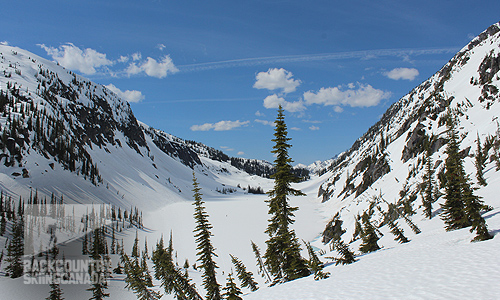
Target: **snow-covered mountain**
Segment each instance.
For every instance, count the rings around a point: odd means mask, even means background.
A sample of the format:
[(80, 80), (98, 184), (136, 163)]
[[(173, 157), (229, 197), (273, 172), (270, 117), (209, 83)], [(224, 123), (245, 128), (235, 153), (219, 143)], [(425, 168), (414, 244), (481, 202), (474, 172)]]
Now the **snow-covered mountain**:
[[(438, 72), (392, 105), (376, 124), (354, 143), (350, 149), (336, 158), (328, 167), (318, 193), (332, 217), (338, 213), (337, 217), (343, 221), (347, 231), (343, 236), (349, 242), (355, 229), (355, 218), (369, 208), (371, 202), (381, 209), (376, 213), (382, 226), (382, 211), (386, 211), (389, 203), (399, 205), (408, 199), (419, 212), (421, 203), (420, 186), (423, 180), (425, 148), (424, 143), (429, 140), (435, 169), (435, 178), (438, 183), (439, 175), (444, 169), (447, 129), (444, 120), (446, 113), (451, 110), (459, 116), (459, 128), (462, 154), (465, 158), (465, 167), (472, 180), (476, 183), (474, 160), (478, 138), (482, 148), (488, 147), (486, 173), (487, 182), (492, 182), (486, 187), (482, 187), (478, 190), (479, 194), (499, 187), (494, 185), (499, 176), (497, 164), (500, 139), (500, 92), (500, 24), (494, 24), (482, 33), (461, 50)], [(331, 238), (326, 230), (325, 242)], [(487, 205), (490, 199), (484, 198)]]
[[(244, 289), (244, 299), (496, 299), (500, 296), (497, 284), (500, 277), (499, 269), (500, 187), (500, 103), (500, 24), (495, 24), (469, 43), (439, 71), (394, 104), (350, 149), (328, 161), (298, 168), (315, 174), (296, 185), (308, 197), (291, 197), (291, 205), (299, 207), (293, 227), (299, 238), (312, 243), (324, 262), (339, 255), (328, 241), (339, 236), (356, 254), (357, 263), (343, 266), (328, 264), (325, 270), (332, 274), (328, 279), (315, 282), (312, 276), (272, 287), (266, 287), (265, 280), (258, 277), (250, 241), (264, 247), (267, 236), (264, 232), (268, 221), (266, 195), (247, 195), (246, 187), (270, 189), (273, 183), (267, 178), (273, 165), (259, 160), (231, 158), (220, 151), (192, 141), (186, 141), (138, 122), (127, 104), (105, 88), (50, 62), (21, 49), (0, 45), (0, 131), (0, 187), (6, 194), (27, 195), (36, 188), (40, 194), (63, 195), (66, 202), (104, 202), (127, 207), (134, 205), (145, 211), (147, 230), (138, 231), (141, 242), (148, 238), (150, 245), (162, 235), (172, 231), (179, 262), (196, 260), (196, 244), (192, 235), (194, 227), (192, 204), (184, 199), (192, 199), (192, 172), (196, 173), (210, 217), (220, 269), (217, 275), (220, 283), (232, 269), (229, 254), (238, 256), (255, 276), (261, 287), (256, 293)], [(465, 168), (482, 199), (492, 210), (483, 214), (494, 239), (470, 244), (474, 234), (467, 228), (446, 233), (439, 215), (443, 197), (434, 203), (432, 220), (424, 218), (420, 191), (424, 173), (425, 142), (430, 141), (436, 183), (444, 167), (447, 131), (443, 116), (450, 110), (458, 115), (461, 153), (465, 160)], [(361, 241), (355, 234), (357, 217), (370, 210), (374, 212), (371, 221), (376, 227), (382, 249), (368, 254), (360, 254)], [(21, 279), (0, 280), (6, 297), (39, 298), (40, 293), (48, 294), (49, 287), (24, 285)], [(395, 240), (385, 219), (392, 208), (392, 213), (404, 210), (415, 212), (397, 220), (411, 243), (400, 244)], [(474, 163), (478, 137), (488, 157), (484, 171), (487, 186), (478, 186)], [(110, 283), (111, 299), (135, 299), (135, 295), (124, 289), (123, 275), (116, 275)], [(87, 286), (67, 285), (63, 289), (70, 299), (88, 299)], [(190, 266), (189, 274), (197, 286), (201, 286), (201, 272)], [(130, 250), (135, 236), (123, 234), (126, 249)], [(410, 224), (420, 228), (418, 235)], [(174, 299), (170, 294), (161, 299)]]
[[(143, 202), (140, 206), (151, 205), (156, 206), (191, 197), (191, 186), (192, 172), (204, 174), (202, 182), (209, 192), (222, 191), (224, 186), (234, 192), (245, 192), (236, 186), (248, 187), (252, 175), (267, 177), (272, 173), (272, 165), (264, 161), (231, 157), (218, 150), (196, 142), (183, 140), (137, 121), (129, 105), (104, 86), (92, 82), (54, 63), (21, 49), (0, 44), (0, 156), (0, 188), (5, 194), (27, 196), (32, 189), (43, 195), (63, 195), (68, 202), (102, 202), (128, 206)], [(225, 178), (238, 174), (241, 178), (241, 182), (232, 186)]]

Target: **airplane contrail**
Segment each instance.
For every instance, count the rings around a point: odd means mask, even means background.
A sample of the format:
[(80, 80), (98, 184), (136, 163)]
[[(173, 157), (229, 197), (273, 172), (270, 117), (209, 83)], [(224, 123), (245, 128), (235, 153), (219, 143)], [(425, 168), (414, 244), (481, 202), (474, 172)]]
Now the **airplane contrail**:
[(251, 66), (282, 63), (316, 61), (334, 60), (351, 59), (370, 59), (385, 56), (393, 56), (400, 57), (426, 55), (449, 53), (455, 53), (460, 49), (455, 47), (451, 47), (449, 48), (413, 49), (384, 49), (357, 51), (331, 53), (315, 54), (299, 55), (277, 56), (237, 59), (213, 62), (201, 63), (177, 66), (180, 72), (192, 72), (228, 68)]

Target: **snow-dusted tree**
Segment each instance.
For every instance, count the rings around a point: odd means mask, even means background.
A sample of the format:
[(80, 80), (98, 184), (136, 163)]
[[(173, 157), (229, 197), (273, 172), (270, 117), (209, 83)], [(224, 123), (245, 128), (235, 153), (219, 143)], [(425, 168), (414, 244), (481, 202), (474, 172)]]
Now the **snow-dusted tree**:
[(236, 257), (232, 255), (230, 255), (231, 259), (232, 262), (235, 267), (237, 274), (237, 276), (241, 283), (241, 286), (249, 288), (251, 291), (255, 291), (258, 289), (258, 285), (255, 281), (253, 277), (253, 273), (248, 271), (247, 270), (244, 264)]
[(234, 281), (232, 274), (233, 273), (229, 273), (227, 278), (227, 282), (225, 287), (223, 288), (224, 292), (223, 297), (228, 300), (241, 300), (243, 299), (239, 296), (243, 293), (241, 291)]
[(432, 205), (437, 199), (436, 187), (436, 183), (434, 179), (434, 169), (431, 154), (430, 145), (427, 145), (425, 156), (425, 172), (423, 177), (423, 181), (421, 186), (422, 188), (422, 202), (424, 209), (424, 213), (427, 218), (432, 219)]
[(485, 179), (483, 174), (485, 166), (487, 155), (484, 154), (481, 143), (480, 138), (478, 133), (477, 136), (477, 148), (475, 156), (476, 177), (480, 185), (484, 186), (488, 185)]
[(200, 262), (200, 266), (203, 270), (203, 284), (206, 291), (206, 298), (209, 300), (221, 299), (220, 292), (220, 286), (217, 281), (216, 276), (216, 270), (218, 267), (213, 258), (217, 257), (214, 246), (212, 245), (211, 238), (212, 234), (211, 231), (212, 227), (208, 220), (208, 215), (205, 209), (202, 199), (201, 189), (193, 171), (193, 180), (194, 204), (195, 208), (194, 217), (196, 224), (194, 231), (197, 245), (197, 250), (198, 262)]
[(57, 282), (55, 274), (53, 274), (52, 280), (50, 284), (49, 285), (51, 289), (49, 293), (49, 296), (45, 299), (48, 300), (61, 300), (65, 299), (62, 297), (63, 293), (63, 292), (60, 286)]
[(166, 294), (170, 294), (174, 293), (177, 299), (202, 300), (202, 298), (198, 293), (194, 285), (191, 282), (186, 269), (183, 273), (182, 269), (176, 266), (173, 261), (173, 249), (172, 236), (170, 236), (170, 241), (167, 249), (164, 248), (163, 241), (163, 236), (157, 244), (152, 256), (152, 260), (154, 264), (155, 274), (155, 278), (161, 281), (161, 285), (164, 289)]
[(370, 216), (368, 214), (364, 214), (362, 218), (363, 226), (362, 243), (360, 246), (359, 250), (363, 253), (367, 253), (375, 251), (380, 249), (380, 248), (377, 242), (379, 239), (378, 235), (377, 235), (375, 227), (371, 224), (370, 220)]
[(332, 245), (335, 250), (340, 254), (340, 257), (333, 258), (333, 261), (334, 259), (336, 265), (342, 264), (343, 265), (350, 264), (356, 261), (354, 253), (349, 247), (341, 238), (337, 238), (337, 239), (332, 240)]
[(303, 241), (308, 251), (309, 257), (308, 266), (312, 273), (314, 273), (314, 279), (317, 280), (324, 279), (328, 278), (330, 274), (329, 272), (325, 272), (323, 271), (324, 267), (324, 265), (319, 259), (311, 245), (310, 242), (307, 242)]
[(109, 270), (107, 270), (107, 262), (104, 261), (110, 258), (107, 255), (107, 246), (104, 231), (102, 228), (97, 228), (93, 230), (92, 243), (90, 250), (90, 256), (93, 260), (90, 267), (91, 274), (90, 274), (93, 281), (90, 288), (86, 289), (92, 292), (92, 296), (90, 299), (100, 300), (109, 297), (109, 293), (104, 292), (108, 289), (107, 277), (109, 276)]
[(291, 187), (291, 183), (297, 182), (297, 179), (293, 173), (291, 164), (292, 160), (289, 156), (288, 149), (292, 146), (288, 143), (291, 139), (287, 137), (287, 127), (284, 118), (284, 112), (283, 107), (279, 106), (277, 118), (275, 122), (274, 144), (272, 153), (276, 155), (274, 163), (275, 173), (271, 176), (274, 180), (274, 188), (267, 193), (271, 199), (267, 200), (270, 218), (266, 232), (270, 238), (266, 241), (267, 247), (264, 257), (265, 263), (275, 283), (293, 280), (310, 274), (306, 261), (300, 254), (301, 249), (294, 230), (289, 227), (293, 223), (294, 212), (299, 208), (290, 206), (288, 197), (291, 195), (296, 196), (305, 195), (304, 193)]
[(256, 260), (257, 265), (259, 269), (258, 268), (258, 272), (265, 280), (266, 278), (266, 283), (268, 283), (272, 281), (268, 271), (266, 265), (265, 265), (261, 255), (260, 250), (256, 244), (252, 241), (251, 240), (252, 249), (254, 253)]
[(23, 275), (23, 266), (22, 257), (24, 254), (24, 229), (23, 218), (21, 217), (16, 220), (14, 220), (12, 230), (12, 237), (7, 247), (7, 256), (5, 260), (8, 264), (5, 270), (7, 275), (13, 278), (17, 278)]
[(122, 253), (121, 257), (121, 261), (124, 265), (124, 269), (126, 286), (130, 291), (131, 288), (136, 295), (138, 299), (143, 300), (151, 300), (160, 299), (162, 295), (160, 292), (153, 290), (154, 284), (153, 286), (152, 278), (149, 272), (144, 255), (142, 258), (140, 264), (138, 258), (134, 258), (130, 259), (126, 253)]
[(388, 225), (391, 230), (391, 232), (394, 236), (394, 240), (398, 241), (400, 243), (405, 243), (409, 242), (409, 241), (404, 234), (404, 233), (403, 229), (400, 228), (397, 222), (391, 221), (388, 224)]

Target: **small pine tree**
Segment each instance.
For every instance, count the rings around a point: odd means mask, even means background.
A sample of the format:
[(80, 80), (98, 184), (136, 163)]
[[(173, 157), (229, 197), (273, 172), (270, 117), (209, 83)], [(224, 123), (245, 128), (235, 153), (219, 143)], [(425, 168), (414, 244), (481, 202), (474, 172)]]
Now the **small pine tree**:
[(224, 299), (231, 300), (243, 300), (240, 296), (242, 293), (234, 281), (232, 274), (233, 273), (230, 273), (227, 278), (227, 282), (225, 288), (222, 289), (226, 292), (223, 295)]
[(483, 151), (480, 140), (479, 135), (478, 133), (477, 136), (477, 148), (475, 156), (476, 177), (480, 185), (484, 186), (488, 185), (485, 179), (483, 174), (485, 166), (486, 160), (486, 156)]
[(267, 268), (264, 263), (262, 257), (260, 253), (260, 250), (256, 244), (252, 241), (251, 240), (252, 249), (254, 253), (256, 259), (256, 263), (259, 269), (258, 268), (258, 272), (266, 281), (266, 283), (268, 283), (272, 281), (267, 269)]
[(425, 172), (423, 177), (422, 190), (422, 202), (424, 209), (424, 216), (430, 219), (432, 218), (432, 204), (437, 200), (436, 193), (436, 183), (434, 179), (434, 169), (432, 165), (432, 159), (431, 154), (430, 147), (428, 144), (425, 157)]
[(138, 233), (136, 230), (136, 235), (133, 246), (132, 251), (131, 257), (132, 256), (134, 258), (138, 258), (140, 256), (139, 251), (139, 247), (138, 243), (139, 243)]
[(341, 255), (337, 258), (333, 258), (335, 262), (336, 265), (342, 264), (343, 265), (354, 263), (356, 261), (355, 256), (353, 251), (351, 251), (349, 247), (342, 239), (339, 238), (331, 241), (334, 249)]
[(23, 264), (22, 257), (24, 254), (24, 235), (23, 222), (22, 217), (13, 222), (12, 237), (7, 247), (7, 258), (5, 259), (8, 264), (5, 270), (7, 275), (13, 278), (17, 278), (23, 276)]
[(138, 258), (134, 259), (130, 259), (125, 253), (122, 253), (121, 260), (124, 265), (124, 271), (126, 275), (125, 281), (126, 283), (126, 287), (130, 290), (131, 288), (136, 295), (138, 299), (143, 300), (151, 300), (160, 299), (162, 295), (158, 292), (151, 289), (154, 287), (144, 256), (143, 256), (140, 264)]
[(55, 275), (53, 275), (52, 281), (49, 285), (51, 289), (49, 293), (49, 296), (45, 299), (48, 300), (63, 300), (64, 298), (62, 297), (63, 293), (63, 292), (60, 286), (56, 281)]
[(239, 281), (240, 279), (241, 285), (242, 287), (246, 287), (250, 289), (251, 291), (255, 291), (258, 289), (258, 285), (255, 281), (253, 277), (253, 273), (246, 270), (246, 268), (244, 264), (236, 257), (230, 254), (231, 260), (236, 270)]
[(193, 171), (193, 182), (194, 202), (195, 210), (194, 217), (196, 224), (194, 231), (197, 244), (197, 256), (203, 270), (203, 284), (207, 292), (206, 297), (209, 300), (216, 300), (221, 299), (220, 290), (220, 286), (217, 281), (216, 276), (216, 270), (218, 267), (213, 258), (217, 256), (215, 253), (215, 249), (212, 244), (210, 238), (212, 235), (210, 231), (212, 227), (208, 220), (208, 215), (205, 210), (204, 203), (202, 200), (201, 190)]
[(362, 235), (362, 239), (363, 241), (359, 248), (360, 252), (365, 253), (367, 253), (375, 251), (380, 249), (380, 248), (377, 242), (379, 239), (376, 232), (375, 228), (371, 223), (369, 219), (370, 218), (362, 218), (363, 224), (363, 230), (364, 234)]
[(329, 272), (325, 272), (323, 271), (324, 267), (324, 265), (319, 259), (311, 245), (310, 242), (307, 242), (303, 241), (308, 251), (309, 257), (308, 265), (311, 271), (314, 275), (314, 279), (317, 280), (324, 279), (328, 278), (330, 274)]
[(395, 238), (393, 239), (397, 241), (400, 243), (405, 243), (409, 242), (409, 241), (404, 234), (404, 231), (398, 226), (397, 222), (392, 221), (388, 223), (388, 225), (391, 230), (391, 232), (394, 236)]
[(155, 250), (153, 251), (152, 258), (154, 265), (156, 279), (161, 281), (161, 286), (163, 286), (165, 293), (170, 294), (174, 293), (178, 299), (202, 300), (202, 297), (198, 293), (194, 285), (191, 282), (186, 269), (183, 273), (173, 262), (173, 248), (172, 237), (171, 235), (168, 248), (166, 250), (163, 245), (163, 236), (157, 244)]

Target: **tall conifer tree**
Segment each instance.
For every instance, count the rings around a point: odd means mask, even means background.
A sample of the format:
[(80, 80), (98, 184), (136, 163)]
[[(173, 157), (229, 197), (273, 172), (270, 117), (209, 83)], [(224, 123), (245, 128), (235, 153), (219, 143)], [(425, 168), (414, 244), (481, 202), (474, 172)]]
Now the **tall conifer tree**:
[(492, 238), (487, 229), (486, 222), (480, 213), (483, 203), (478, 196), (473, 194), (473, 189), (465, 172), (463, 164), (463, 160), (460, 156), (459, 149), (458, 133), (456, 129), (456, 120), (454, 116), (448, 115), (448, 146), (446, 150), (447, 156), (445, 164), (446, 168), (445, 177), (445, 188), (446, 192), (445, 194), (446, 202), (442, 205), (443, 211), (441, 216), (446, 225), (446, 230), (452, 230), (472, 226), (471, 231), (476, 230), (477, 235), (473, 241), (487, 240)]
[(287, 127), (284, 118), (284, 112), (283, 107), (279, 106), (277, 118), (275, 122), (275, 130), (273, 142), (275, 142), (272, 153), (276, 156), (274, 163), (275, 172), (272, 176), (274, 179), (274, 188), (268, 194), (270, 198), (267, 202), (268, 203), (270, 219), (266, 232), (270, 238), (266, 241), (267, 247), (266, 251), (264, 255), (265, 263), (274, 279), (274, 283), (288, 281), (309, 275), (310, 271), (308, 270), (306, 260), (300, 256), (301, 249), (294, 230), (289, 227), (293, 223), (294, 212), (299, 208), (290, 206), (288, 197), (291, 195), (296, 196), (305, 195), (304, 193), (291, 187), (291, 183), (297, 182), (297, 178), (293, 174), (291, 164), (292, 160), (289, 156), (288, 149), (292, 146), (288, 143), (291, 139), (287, 137)]
[(197, 244), (197, 256), (203, 270), (203, 284), (206, 291), (206, 299), (213, 300), (221, 299), (220, 290), (220, 286), (217, 281), (216, 276), (216, 270), (218, 267), (213, 258), (218, 256), (215, 253), (215, 249), (211, 242), (212, 233), (210, 231), (212, 227), (208, 220), (208, 215), (205, 210), (204, 203), (202, 199), (201, 189), (193, 171), (193, 181), (194, 203), (195, 209), (194, 216), (196, 224), (194, 231)]

